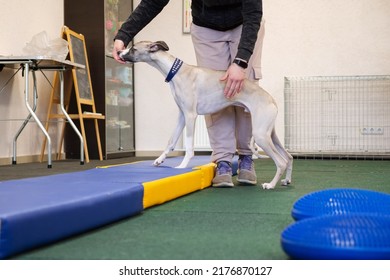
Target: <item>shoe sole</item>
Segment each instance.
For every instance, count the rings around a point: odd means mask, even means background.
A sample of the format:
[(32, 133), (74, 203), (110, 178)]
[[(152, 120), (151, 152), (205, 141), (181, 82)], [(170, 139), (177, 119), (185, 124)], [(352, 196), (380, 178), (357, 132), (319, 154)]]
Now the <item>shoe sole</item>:
[(239, 184), (252, 185), (256, 185), (257, 183), (257, 181), (252, 181), (244, 179), (237, 179), (237, 182), (241, 183)]
[(234, 184), (233, 183), (229, 183), (223, 182), (224, 183), (212, 184), (212, 187), (222, 187), (220, 188), (227, 187), (234, 187)]

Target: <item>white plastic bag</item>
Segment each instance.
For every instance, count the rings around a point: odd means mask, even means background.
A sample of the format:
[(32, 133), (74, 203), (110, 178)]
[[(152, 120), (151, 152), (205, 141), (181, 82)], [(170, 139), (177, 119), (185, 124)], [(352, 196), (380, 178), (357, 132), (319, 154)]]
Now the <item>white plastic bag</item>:
[(61, 38), (57, 38), (50, 41), (46, 32), (47, 31), (42, 31), (32, 37), (31, 41), (23, 48), (23, 52), (25, 55), (46, 56), (56, 59), (61, 60), (65, 60), (67, 56), (69, 51), (68, 46), (68, 42)]

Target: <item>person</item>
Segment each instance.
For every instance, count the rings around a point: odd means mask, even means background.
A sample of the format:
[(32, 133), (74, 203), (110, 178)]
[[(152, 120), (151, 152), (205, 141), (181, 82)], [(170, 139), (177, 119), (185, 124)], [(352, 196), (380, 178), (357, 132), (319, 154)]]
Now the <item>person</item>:
[[(257, 80), (261, 79), (261, 55), (264, 32), (262, 0), (192, 0), (191, 4), (192, 16), (191, 35), (198, 66), (227, 71), (220, 79), (226, 82), (224, 93), (226, 98), (232, 98), (241, 91), (244, 79)], [(212, 150), (211, 160), (216, 163), (216, 171), (212, 183), (214, 187), (230, 187), (234, 186), (232, 179), (232, 160), (237, 151), (239, 156), (237, 181), (241, 184), (255, 185), (257, 181), (250, 145), (250, 141), (252, 136), (251, 119), (250, 113), (246, 112), (242, 107), (231, 106), (217, 113), (205, 116), (206, 124)], [(142, 0), (122, 25), (114, 39), (113, 58), (120, 63), (125, 63), (118, 57), (118, 52), (124, 49), (132, 41), (133, 37), (155, 18), (169, 2), (169, 0)]]

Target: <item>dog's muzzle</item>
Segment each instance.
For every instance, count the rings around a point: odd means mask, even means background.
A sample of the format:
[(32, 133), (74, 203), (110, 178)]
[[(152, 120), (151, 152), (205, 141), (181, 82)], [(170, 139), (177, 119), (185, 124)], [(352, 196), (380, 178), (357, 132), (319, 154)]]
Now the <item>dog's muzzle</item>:
[(130, 56), (129, 57), (129, 53), (130, 49), (124, 49), (126, 50), (118, 51), (118, 56), (124, 61), (128, 62), (132, 62), (132, 60)]
[(119, 57), (123, 60), (125, 59), (122, 57), (126, 54), (124, 52), (126, 51), (118, 51), (117, 53)]

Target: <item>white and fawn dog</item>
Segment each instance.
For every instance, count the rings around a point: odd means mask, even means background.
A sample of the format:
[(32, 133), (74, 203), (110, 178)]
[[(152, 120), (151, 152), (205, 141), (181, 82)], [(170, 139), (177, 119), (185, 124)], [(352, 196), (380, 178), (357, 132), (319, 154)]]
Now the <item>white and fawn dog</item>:
[(168, 53), (169, 48), (166, 43), (161, 41), (153, 42), (144, 41), (135, 44), (132, 48), (118, 52), (121, 59), (127, 62), (146, 62), (160, 71), (166, 78), (166, 82), (169, 82), (173, 96), (179, 108), (179, 116), (177, 125), (163, 153), (154, 161), (154, 165), (158, 166), (165, 160), (169, 152), (174, 150), (176, 144), (185, 126), (186, 126), (185, 144), (186, 148), (184, 159), (177, 168), (185, 168), (194, 154), (194, 135), (196, 116), (214, 113), (226, 107), (234, 105), (244, 107), (251, 113), (252, 127), (252, 151), (261, 158), (254, 146), (255, 143), (273, 160), (277, 168), (276, 174), (270, 183), (261, 184), (264, 189), (273, 189), (286, 171), (286, 177), (280, 182), (283, 186), (291, 183), (293, 157), (284, 149), (277, 136), (274, 127), (278, 109), (274, 99), (256, 83), (246, 80), (240, 93), (229, 99), (224, 96), (225, 81), (219, 81), (225, 71), (216, 71), (186, 64)]

